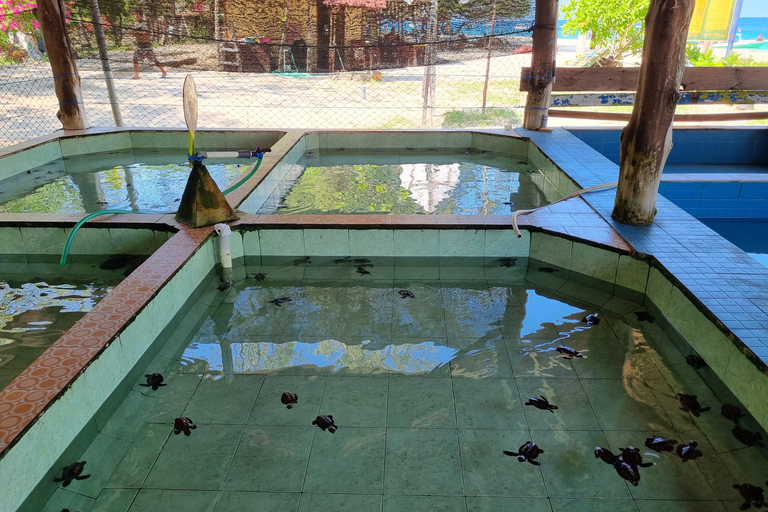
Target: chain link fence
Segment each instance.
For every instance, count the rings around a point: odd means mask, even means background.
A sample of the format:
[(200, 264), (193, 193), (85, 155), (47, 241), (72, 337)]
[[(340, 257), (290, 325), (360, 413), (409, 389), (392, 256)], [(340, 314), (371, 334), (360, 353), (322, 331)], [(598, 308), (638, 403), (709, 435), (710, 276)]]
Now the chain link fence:
[[(94, 19), (88, 0), (79, 0), (72, 6), (68, 28), (80, 75), (87, 118), (91, 127), (115, 127), (117, 111), (125, 127), (184, 127), (181, 97), (183, 79), (189, 72), (195, 76), (199, 98), (199, 128), (223, 129), (242, 128), (366, 128), (371, 129), (448, 128), (520, 125), (525, 94), (519, 92), (520, 69), (530, 64), (533, 5), (532, 0), (429, 1), (409, 0), (196, 0), (132, 4), (125, 0), (100, 1), (101, 17)], [(61, 127), (56, 117), (57, 104), (50, 67), (30, 43), (22, 63), (0, 66), (0, 147), (54, 132)], [(99, 54), (96, 32), (104, 30), (109, 79)], [(114, 103), (108, 93), (108, 83), (114, 87)]]

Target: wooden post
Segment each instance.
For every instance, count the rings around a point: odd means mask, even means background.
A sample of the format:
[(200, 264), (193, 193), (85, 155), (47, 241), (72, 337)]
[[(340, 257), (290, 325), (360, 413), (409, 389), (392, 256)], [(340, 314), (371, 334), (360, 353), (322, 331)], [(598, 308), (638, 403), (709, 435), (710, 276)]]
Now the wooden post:
[(89, 6), (92, 14), (94, 33), (97, 41), (102, 68), (105, 76), (105, 80), (109, 99), (116, 127), (122, 127), (123, 123), (116, 92), (107, 49), (106, 39), (104, 33), (99, 6), (97, 0), (89, 0)]
[(535, 10), (535, 22), (532, 40), (533, 46), (531, 68), (531, 85), (526, 100), (523, 127), (530, 130), (537, 130), (546, 127), (547, 113), (551, 98), (551, 92), (556, 66), (558, 0), (537, 0)]
[(656, 199), (662, 170), (672, 145), (672, 127), (685, 61), (685, 44), (694, 6), (694, 0), (652, 0), (647, 15), (641, 67), (635, 104), (628, 125), (622, 130), (620, 146), (620, 171), (617, 191), (612, 217), (619, 222), (636, 225), (652, 223), (656, 213)]
[(66, 29), (65, 20), (66, 8), (61, 0), (39, 0), (37, 4), (37, 10), (36, 15), (41, 26), (46, 50), (49, 58), (54, 78), (55, 91), (59, 102), (59, 110), (57, 115), (65, 130), (72, 130), (85, 129), (88, 125), (83, 102), (79, 76), (75, 60), (71, 52), (71, 43)]

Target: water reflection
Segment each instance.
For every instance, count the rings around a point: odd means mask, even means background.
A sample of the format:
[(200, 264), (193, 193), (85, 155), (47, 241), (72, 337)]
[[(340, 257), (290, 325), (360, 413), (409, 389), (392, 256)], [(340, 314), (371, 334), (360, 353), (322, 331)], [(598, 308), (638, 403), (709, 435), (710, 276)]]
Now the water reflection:
[[(174, 211), (183, 192), (189, 173), (189, 166), (177, 152), (151, 152), (121, 151), (107, 154), (84, 155), (57, 160), (0, 182), (0, 212), (17, 213), (29, 212), (36, 213), (71, 213), (92, 212), (107, 209), (119, 209), (145, 213)], [(206, 162), (209, 173), (222, 190), (246, 170), (247, 165), (232, 159)]]

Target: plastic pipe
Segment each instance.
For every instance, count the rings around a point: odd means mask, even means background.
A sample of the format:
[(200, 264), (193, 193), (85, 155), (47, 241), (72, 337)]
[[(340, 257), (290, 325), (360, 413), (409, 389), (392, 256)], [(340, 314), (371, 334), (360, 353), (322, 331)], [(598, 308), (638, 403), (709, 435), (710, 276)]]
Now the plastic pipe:
[(233, 274), (231, 252), (231, 230), (229, 226), (222, 223), (214, 224), (214, 230), (219, 238), (219, 254), (222, 270), (221, 281), (224, 283), (234, 283)]
[(83, 218), (74, 226), (67, 239), (60, 261), (60, 265), (65, 266), (69, 250), (75, 235), (81, 226), (90, 219), (102, 215), (113, 214), (134, 213), (130, 211), (108, 210), (103, 210), (101, 211), (95, 212), (88, 215)]
[(223, 194), (226, 195), (232, 192), (238, 188), (253, 176), (260, 166), (262, 161), (263, 155), (258, 157), (257, 161), (249, 173), (243, 178), (234, 184), (223, 191)]
[(525, 215), (560, 202), (565, 201), (582, 194), (605, 188), (617, 186), (618, 182), (613, 182), (594, 186), (579, 190), (547, 205), (542, 206), (538, 208), (526, 210), (519, 210), (515, 211), (512, 217), (512, 226), (518, 238), (522, 236), (517, 224), (517, 217), (520, 215)]
[(247, 159), (257, 157), (258, 151), (242, 150), (235, 151), (200, 151), (196, 154), (204, 159), (213, 158), (243, 158)]

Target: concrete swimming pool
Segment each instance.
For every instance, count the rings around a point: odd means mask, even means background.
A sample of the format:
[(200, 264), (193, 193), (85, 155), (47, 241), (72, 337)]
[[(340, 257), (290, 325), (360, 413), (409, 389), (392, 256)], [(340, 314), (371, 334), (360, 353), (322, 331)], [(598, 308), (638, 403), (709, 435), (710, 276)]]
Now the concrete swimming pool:
[[(150, 510), (166, 503), (188, 503), (217, 512), (258, 505), (305, 510), (322, 506), (360, 510), (410, 510), (439, 503), (448, 510), (481, 510), (522, 504), (546, 511), (574, 507), (701, 509), (738, 508), (743, 501), (734, 486), (753, 480), (767, 463), (753, 433), (765, 427), (768, 395), (763, 328), (768, 270), (661, 196), (655, 225), (631, 228), (610, 222), (611, 190), (546, 206), (522, 221), (522, 239), (510, 231), (510, 215), (277, 215), (240, 213), (230, 241), (238, 284), (221, 292), (216, 278), (218, 241), (210, 228), (188, 229), (166, 215), (123, 215), (92, 220), (93, 232), (138, 228), (175, 233), (150, 251), (147, 258), (0, 394), (0, 478), (11, 491), (0, 496), (2, 510)], [(346, 142), (360, 148), (425, 147), (469, 147), (509, 154), (519, 147), (546, 174), (585, 187), (615, 181), (616, 166), (563, 129), (550, 133), (414, 132), (310, 133), (286, 131), (253, 179), (226, 198), (242, 211), (257, 211), (299, 155)], [(643, 460), (659, 463), (640, 469), (638, 487), (593, 455), (597, 445), (615, 452), (655, 435), (698, 444), (684, 464), (679, 455), (642, 450)], [(51, 241), (62, 241), (78, 216), (1, 214), (2, 229), (42, 228)], [(528, 440), (541, 446), (540, 467), (505, 456), (503, 451), (520, 452)], [(62, 470), (83, 459), (91, 478), (61, 486)], [(720, 404), (737, 405), (750, 414), (737, 436), (733, 422), (720, 414)], [(40, 253), (53, 255), (61, 246), (53, 242), (28, 245), (22, 264), (29, 265)], [(294, 386), (300, 402), (288, 412), (273, 392)], [(340, 429), (332, 435), (311, 425), (319, 414), (332, 414)], [(173, 435), (174, 418), (184, 415), (199, 424), (189, 435)], [(524, 405), (528, 396), (543, 396), (559, 407), (555, 413)], [(167, 385), (154, 390), (142, 386), (147, 372), (165, 373)], [(107, 145), (121, 132), (74, 139)], [(708, 366), (696, 369), (685, 362), (688, 355), (700, 355)], [(583, 358), (563, 359), (559, 344), (581, 352)], [(0, 253), (21, 252), (3, 236)], [(243, 479), (245, 467), (261, 476)], [(697, 404), (676, 394), (698, 396)]]

